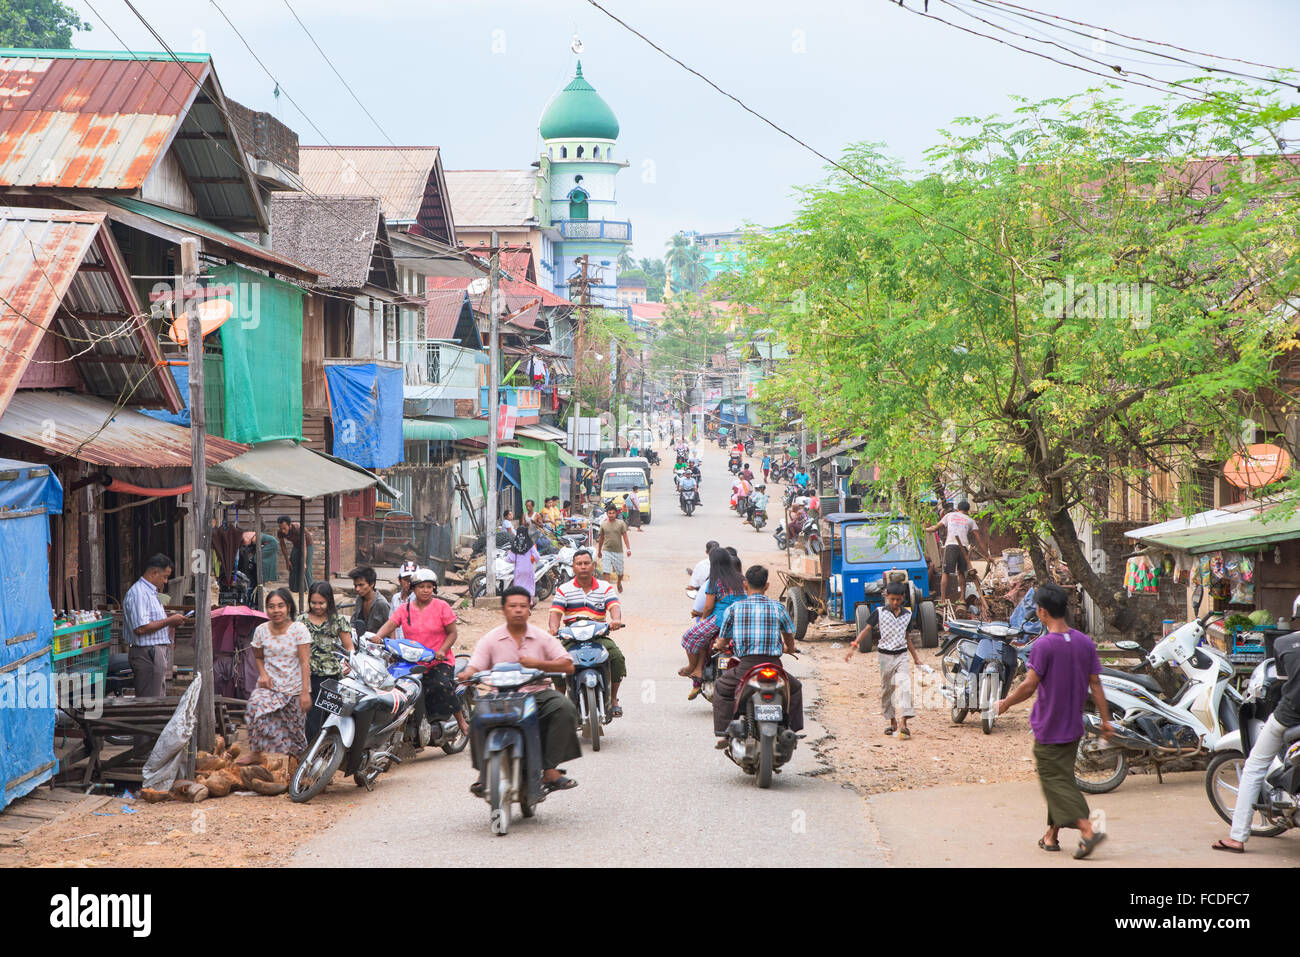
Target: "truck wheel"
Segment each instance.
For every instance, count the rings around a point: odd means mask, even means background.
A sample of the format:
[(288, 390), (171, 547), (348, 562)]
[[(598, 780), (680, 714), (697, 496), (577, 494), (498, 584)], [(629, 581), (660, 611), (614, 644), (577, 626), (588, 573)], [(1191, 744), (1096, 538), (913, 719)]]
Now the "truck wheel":
[(921, 643), (923, 648), (936, 648), (939, 644), (938, 618), (933, 602), (929, 601), (922, 601), (918, 607), (918, 615), (922, 638)]
[(783, 595), (782, 601), (794, 625), (794, 641), (801, 641), (806, 633), (809, 622), (809, 613), (801, 588), (790, 586)]
[[(865, 627), (871, 613), (871, 609), (867, 604), (863, 603), (856, 606), (855, 611), (855, 625), (859, 635)], [(871, 651), (875, 643), (874, 634), (867, 639), (867, 648), (859, 647), (859, 652)]]

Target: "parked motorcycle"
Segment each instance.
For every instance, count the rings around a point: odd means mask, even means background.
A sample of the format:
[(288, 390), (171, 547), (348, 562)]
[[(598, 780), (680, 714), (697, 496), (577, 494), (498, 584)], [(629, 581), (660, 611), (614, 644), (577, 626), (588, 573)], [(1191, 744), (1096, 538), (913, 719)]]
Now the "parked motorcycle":
[(1037, 632), (1012, 627), (1005, 623), (968, 620), (949, 620), (946, 624), (948, 635), (938, 652), (944, 683), (942, 693), (951, 705), (951, 721), (961, 724), (971, 711), (979, 711), (983, 733), (990, 734), (997, 718), (997, 704), (1016, 677), (1023, 669)]
[(1268, 658), (1257, 665), (1251, 675), (1238, 709), (1238, 728), (1221, 736), (1214, 748), (1215, 753), (1205, 771), (1205, 786), (1210, 802), (1219, 816), (1230, 824), (1237, 801), (1252, 800), (1256, 810), (1251, 822), (1251, 836), (1273, 837), (1300, 825), (1300, 726), (1290, 728), (1284, 733), (1282, 750), (1274, 756), (1259, 795), (1243, 795), (1239, 789), (1244, 764), (1265, 722), (1277, 706), (1285, 679), (1278, 675), (1276, 659)]
[[(1238, 693), (1229, 687), (1235, 671), (1222, 653), (1210, 647), (1198, 647), (1211, 612), (1180, 627), (1157, 643), (1140, 666), (1150, 670), (1164, 664), (1177, 666), (1186, 679), (1182, 689), (1167, 699), (1159, 683), (1149, 675), (1102, 668), (1101, 681), (1115, 732), (1110, 741), (1100, 738), (1100, 719), (1090, 701), (1084, 715), (1086, 735), (1079, 743), (1074, 775), (1080, 788), (1089, 793), (1106, 793), (1117, 788), (1133, 765), (1151, 767), (1159, 774), (1163, 763), (1215, 749), (1223, 735), (1238, 730)], [(1125, 650), (1141, 650), (1135, 641), (1119, 641), (1116, 646)]]
[(470, 727), (482, 767), (482, 795), (491, 808), (491, 829), (497, 836), (508, 834), (512, 804), (517, 802), (524, 817), (530, 819), (546, 796), (539, 717), (534, 695), (521, 689), (546, 677), (565, 677), (511, 663), (504, 663), (474, 675), (474, 681), (489, 689), (480, 695)]
[[(498, 549), (494, 552), (496, 589), (498, 595), (513, 583), (514, 564), (510, 557), (509, 549)], [(468, 594), (471, 599), (477, 599), (486, 595), (486, 573), (485, 569), (481, 569), (471, 577), (468, 589)]]
[[(791, 758), (799, 737), (788, 726), (789, 704), (789, 685), (784, 669), (777, 663), (760, 663), (742, 676), (736, 692), (734, 718), (728, 725), (726, 755), (747, 774), (755, 775), (757, 787), (766, 789), (770, 786), (773, 774)], [(738, 661), (729, 658), (728, 667), (738, 667)]]
[(337, 655), (348, 663), (348, 673), (340, 679), (326, 679), (321, 685), (316, 704), (330, 714), (290, 780), (289, 793), (292, 802), (303, 803), (322, 792), (340, 768), (352, 776), (357, 786), (372, 790), (375, 779), (394, 763), (402, 763), (395, 753), (403, 737), (403, 730), (423, 692), (420, 676), (426, 670), (424, 665), (414, 665), (406, 677), (395, 679), (388, 671), (387, 664), (371, 643), (362, 640), (352, 653), (337, 651)]
[[(429, 715), (418, 705), (412, 711), (403, 732), (403, 738), (422, 748), (432, 746), (440, 747), (447, 755), (463, 752), (469, 737), (462, 733), (454, 715)], [(431, 649), (409, 639), (390, 637), (384, 640), (384, 648), (389, 659), (388, 672), (396, 679), (412, 676), (415, 669), (432, 670), (438, 657)], [(467, 721), (472, 713), (472, 698), (466, 699), (467, 687), (457, 686), (457, 694)], [(457, 673), (467, 665), (469, 655), (457, 655)]]
[(574, 673), (565, 680), (566, 692), (578, 711), (580, 725), (585, 726), (593, 751), (599, 751), (602, 727), (610, 722), (606, 711), (611, 689), (611, 679), (608, 650), (597, 640), (609, 635), (610, 627), (605, 623), (577, 621), (560, 629), (558, 636), (574, 660)]

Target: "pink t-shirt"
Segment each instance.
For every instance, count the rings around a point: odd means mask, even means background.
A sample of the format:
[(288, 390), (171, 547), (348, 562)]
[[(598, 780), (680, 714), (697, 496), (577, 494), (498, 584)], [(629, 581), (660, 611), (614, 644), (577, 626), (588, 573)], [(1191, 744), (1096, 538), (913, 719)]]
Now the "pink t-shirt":
[[(423, 610), (415, 600), (398, 605), (389, 618), (402, 628), (404, 638), (415, 641), (437, 653), (447, 638), (447, 626), (455, 624), (456, 614), (448, 603), (435, 596)], [(455, 664), (454, 648), (450, 648), (439, 660)]]
[(962, 511), (955, 511), (947, 514), (940, 519), (939, 524), (947, 527), (948, 535), (945, 541), (946, 545), (960, 544), (969, 548), (969, 538), (971, 531), (978, 528), (978, 523)]

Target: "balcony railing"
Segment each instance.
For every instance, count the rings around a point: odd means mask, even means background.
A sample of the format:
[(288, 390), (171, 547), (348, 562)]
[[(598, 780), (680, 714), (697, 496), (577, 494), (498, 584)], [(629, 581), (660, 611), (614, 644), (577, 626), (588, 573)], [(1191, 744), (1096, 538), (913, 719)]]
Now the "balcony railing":
[(579, 220), (557, 220), (563, 239), (600, 239), (631, 242), (631, 225), (629, 221)]

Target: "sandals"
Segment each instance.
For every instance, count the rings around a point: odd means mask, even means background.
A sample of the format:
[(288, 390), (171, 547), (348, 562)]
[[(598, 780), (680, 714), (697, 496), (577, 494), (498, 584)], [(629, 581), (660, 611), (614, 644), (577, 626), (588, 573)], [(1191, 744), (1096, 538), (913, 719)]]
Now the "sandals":
[(1105, 840), (1107, 836), (1105, 832), (1096, 832), (1092, 838), (1088, 840), (1081, 840), (1073, 856), (1076, 859), (1084, 859), (1088, 857), (1097, 846)]
[(548, 793), (556, 791), (568, 790), (577, 786), (578, 782), (563, 775), (555, 780), (544, 784), (545, 789)]
[(473, 796), (481, 798), (485, 797), (485, 785), (481, 782), (476, 782), (470, 785), (470, 792)]
[(1224, 851), (1239, 854), (1245, 853), (1245, 846), (1234, 846), (1227, 843), (1221, 839), (1211, 846), (1213, 850)]
[(620, 705), (613, 705), (609, 710), (609, 717), (612, 718), (623, 717), (623, 710)]
[(1061, 850), (1059, 842), (1055, 844), (1047, 844), (1044, 837), (1038, 840), (1038, 845), (1042, 850), (1050, 852), (1058, 852)]
[(702, 688), (700, 684), (696, 683), (688, 694), (687, 699), (688, 701), (693, 700), (701, 694)]

